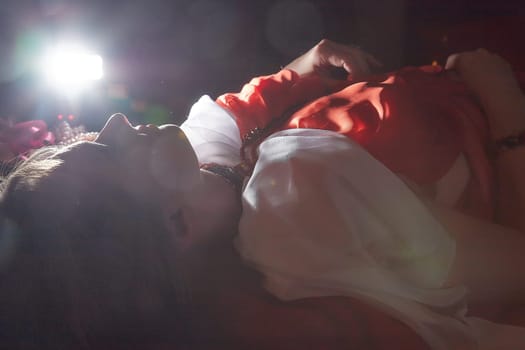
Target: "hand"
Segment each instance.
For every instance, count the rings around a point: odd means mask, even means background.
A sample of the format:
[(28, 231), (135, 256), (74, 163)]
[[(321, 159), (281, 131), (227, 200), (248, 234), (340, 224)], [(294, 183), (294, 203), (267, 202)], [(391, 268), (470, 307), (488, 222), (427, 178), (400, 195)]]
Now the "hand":
[(344, 69), (351, 80), (356, 80), (370, 74), (371, 66), (382, 66), (382, 64), (373, 56), (356, 47), (336, 43), (326, 39), (324, 39), (307, 52), (290, 63), (284, 68), (292, 70), (302, 76), (313, 74), (317, 74), (330, 80), (330, 69), (335, 67)]
[(509, 63), (498, 55), (491, 53), (484, 49), (477, 49), (479, 50), (454, 54), (448, 57), (445, 68), (455, 70), (461, 78), (479, 99), (482, 104), (486, 107), (508, 103), (513, 99), (521, 95), (520, 89)]
[(499, 56), (491, 53), (484, 49), (451, 55), (447, 61), (446, 68), (455, 70), (466, 84), (478, 98), (487, 115), (493, 139), (497, 140), (502, 137), (512, 135), (525, 129), (525, 118), (523, 118), (523, 110), (525, 110), (525, 97), (522, 93), (509, 63)]

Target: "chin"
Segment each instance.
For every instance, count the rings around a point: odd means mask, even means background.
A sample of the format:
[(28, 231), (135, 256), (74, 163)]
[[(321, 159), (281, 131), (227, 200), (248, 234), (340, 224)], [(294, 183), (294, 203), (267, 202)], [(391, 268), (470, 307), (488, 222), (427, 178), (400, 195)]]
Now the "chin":
[(185, 192), (192, 191), (195, 186), (199, 184), (200, 180), (200, 172), (197, 158), (193, 149), (182, 132), (178, 127), (165, 127), (161, 136), (155, 142), (152, 148), (150, 162), (151, 172), (157, 182), (165, 189), (169, 191)]

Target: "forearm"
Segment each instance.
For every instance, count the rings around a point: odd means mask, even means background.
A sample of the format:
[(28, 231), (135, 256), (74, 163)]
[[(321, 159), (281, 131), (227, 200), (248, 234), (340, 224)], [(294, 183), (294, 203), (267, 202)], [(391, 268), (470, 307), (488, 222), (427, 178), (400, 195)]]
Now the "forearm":
[(481, 99), (481, 103), (486, 113), (491, 131), (491, 136), (493, 140), (497, 140), (501, 138), (521, 132), (525, 130), (525, 96), (517, 85), (509, 87), (509, 90), (498, 94), (498, 96), (489, 96)]
[(502, 153), (495, 162), (496, 166), (496, 189), (497, 193), (496, 202), (496, 212), (497, 220), (500, 224), (521, 230), (525, 233), (525, 184), (523, 174), (525, 174), (525, 147), (521, 147)]
[(518, 271), (520, 267), (525, 265), (525, 235), (520, 231), (470, 217), (457, 211), (434, 204), (429, 204), (429, 209), (450, 233), (456, 242), (456, 255), (449, 276), (448, 285), (464, 284), (469, 290), (469, 302), (476, 303), (494, 302), (511, 303), (521, 303), (525, 301), (525, 276)]
[[(518, 229), (525, 232), (525, 181), (523, 181), (523, 174), (525, 174), (525, 146), (519, 146), (517, 147), (499, 152), (494, 162), (496, 175), (496, 209), (497, 221), (501, 224)], [(525, 96), (519, 90), (510, 92), (502, 98), (496, 100), (485, 102), (484, 105), (490, 125), (492, 139), (497, 140), (509, 136), (518, 134), (525, 131)]]

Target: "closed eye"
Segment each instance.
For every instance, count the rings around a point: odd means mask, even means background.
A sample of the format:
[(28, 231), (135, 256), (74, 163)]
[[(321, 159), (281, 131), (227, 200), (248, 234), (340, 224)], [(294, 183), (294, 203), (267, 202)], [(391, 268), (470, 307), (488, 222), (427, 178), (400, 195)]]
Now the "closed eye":
[(85, 156), (91, 153), (99, 153), (108, 156), (112, 153), (111, 152), (110, 147), (104, 144), (99, 143), (90, 141), (81, 141), (64, 147), (60, 149), (57, 155), (61, 157), (68, 157), (70, 154), (81, 153)]

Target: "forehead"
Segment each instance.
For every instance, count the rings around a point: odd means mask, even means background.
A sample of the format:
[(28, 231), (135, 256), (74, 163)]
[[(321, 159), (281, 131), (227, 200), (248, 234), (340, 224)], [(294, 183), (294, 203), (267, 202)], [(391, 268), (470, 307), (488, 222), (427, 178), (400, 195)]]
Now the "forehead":
[(159, 192), (151, 178), (146, 162), (138, 157), (134, 160), (126, 159), (117, 156), (111, 148), (103, 144), (92, 142), (83, 142), (72, 145), (55, 155), (63, 161), (63, 165), (56, 171), (61, 172), (67, 183), (63, 186), (73, 186), (75, 191), (79, 191), (88, 196), (95, 195), (105, 197), (113, 196), (115, 191), (124, 192), (131, 197), (147, 202), (156, 201), (159, 197)]
[(116, 166), (110, 156), (110, 153), (108, 147), (104, 145), (92, 142), (80, 142), (75, 144), (65, 147), (57, 152), (55, 156), (63, 160), (64, 164), (63, 168), (69, 172), (89, 175), (107, 172)]
[(82, 142), (56, 150), (52, 154), (36, 159), (44, 162), (48, 159), (57, 159), (62, 162), (40, 181), (38, 198), (47, 208), (45, 212), (57, 212), (66, 215), (76, 215), (78, 210), (85, 214), (89, 212), (97, 213), (104, 212), (112, 212), (125, 208), (129, 210), (133, 207), (154, 204), (153, 196), (137, 198), (130, 188), (127, 178), (127, 171), (118, 160), (113, 157), (106, 145), (90, 142)]
[(8, 201), (11, 213), (29, 226), (45, 224), (50, 227), (63, 223), (72, 224), (88, 212), (109, 212), (119, 208), (126, 204), (129, 209), (132, 204), (128, 192), (119, 185), (118, 177), (115, 176), (111, 160), (107, 159), (97, 150), (98, 145), (87, 145), (59, 149), (53, 148), (34, 154), (12, 177), (5, 192), (4, 200)]
[(89, 188), (95, 185), (101, 186), (118, 185), (119, 169), (109, 156), (106, 147), (102, 145), (90, 142), (81, 142), (58, 150), (52, 157), (63, 161), (52, 173), (53, 182), (57, 182), (56, 186), (62, 185), (61, 189), (66, 191), (68, 187), (70, 191), (73, 185), (80, 188), (85, 187)]

